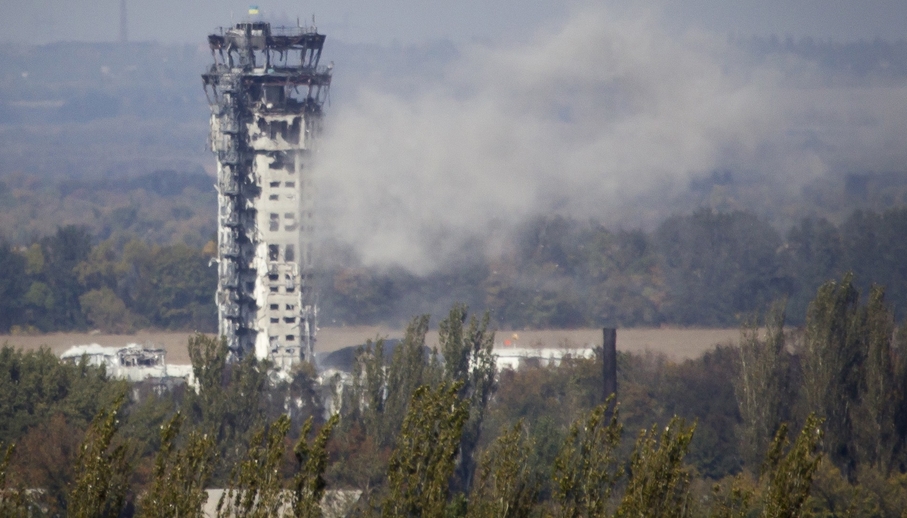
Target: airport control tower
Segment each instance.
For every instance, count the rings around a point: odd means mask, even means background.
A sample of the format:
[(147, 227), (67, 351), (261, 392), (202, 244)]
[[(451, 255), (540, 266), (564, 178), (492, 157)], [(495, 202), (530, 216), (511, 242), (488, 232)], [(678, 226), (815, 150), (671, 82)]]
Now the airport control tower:
[(329, 91), (332, 67), (318, 65), (325, 37), (313, 27), (273, 28), (265, 22), (245, 22), (207, 37), (215, 61), (202, 77), (211, 109), (210, 145), (217, 158), (218, 226), (218, 285), (216, 297), (219, 315), (219, 331), (236, 357), (253, 353), (260, 359), (270, 359), (277, 368), (287, 368), (301, 361), (312, 361), (317, 317), (312, 277), (313, 205), (312, 179), (307, 164), (321, 126), (323, 103)]

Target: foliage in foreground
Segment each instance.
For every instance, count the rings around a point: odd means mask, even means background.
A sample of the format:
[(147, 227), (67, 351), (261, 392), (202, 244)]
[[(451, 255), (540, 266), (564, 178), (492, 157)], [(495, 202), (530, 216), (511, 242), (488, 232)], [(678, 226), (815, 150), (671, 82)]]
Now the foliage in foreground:
[(383, 518), (414, 516), (443, 516), (449, 500), (449, 481), (454, 471), (464, 425), (469, 415), (469, 405), (457, 396), (462, 384), (447, 385), (442, 383), (435, 389), (425, 386), (419, 387), (413, 394), (409, 410), (404, 419), (397, 446), (388, 465), (388, 493), (381, 505), (381, 514)]
[(205, 488), (210, 479), (214, 458), (214, 441), (209, 435), (194, 431), (190, 432), (182, 449), (177, 449), (176, 442), (185, 418), (178, 412), (161, 430), (161, 445), (156, 457), (151, 488), (141, 501), (140, 516), (144, 518), (162, 518), (174, 516), (195, 516), (207, 498)]
[(469, 515), (476, 518), (522, 518), (530, 516), (536, 505), (539, 495), (539, 475), (533, 472), (530, 461), (533, 450), (533, 444), (527, 433), (524, 422), (520, 420), (509, 430), (505, 430), (483, 453), (477, 476), (477, 482), (471, 495), (469, 506)]
[(0, 459), (0, 516), (3, 516), (15, 518), (28, 516), (29, 505), (27, 501), (25, 492), (21, 488), (15, 487), (10, 487), (8, 480), (10, 461), (12, 455), (15, 448), (11, 445), (4, 448), (0, 445), (0, 451), (4, 455)]
[[(357, 511), (363, 515), (476, 517), (501, 516), (800, 516), (851, 510), (857, 516), (898, 516), (907, 501), (903, 438), (904, 399), (896, 389), (905, 383), (904, 341), (879, 288), (862, 304), (847, 277), (819, 289), (802, 335), (784, 328), (782, 306), (775, 306), (766, 334), (751, 326), (744, 330), (742, 348), (719, 348), (701, 357), (678, 363), (655, 356), (619, 355), (621, 406), (609, 416), (607, 402), (601, 404), (600, 362), (566, 358), (560, 366), (530, 365), (495, 379), (486, 320), (468, 318), (464, 308), (456, 307), (445, 321), (441, 352), (426, 349), (427, 316), (415, 319), (404, 341), (387, 357), (380, 342), (360, 352), (352, 390), (344, 396), (342, 411), (311, 437), (323, 409), (307, 399), (307, 371), (299, 371), (291, 384), (269, 382), (266, 364), (247, 360), (230, 364), (222, 341), (198, 336), (189, 344), (200, 390), (101, 406), (73, 464), (62, 506), (38, 502), (57, 498), (58, 488), (43, 494), (22, 492), (19, 487), (36, 487), (18, 459), (3, 464), (0, 502), (14, 512), (102, 516), (134, 511), (140, 516), (195, 515), (206, 487), (226, 487), (220, 514), (320, 516), (326, 487), (363, 490)], [(3, 350), (16, 382), (3, 380), (15, 401), (34, 401), (40, 409), (47, 391), (28, 399), (16, 386), (42, 387), (40, 372), (58, 373), (37, 356)], [(118, 385), (85, 365), (72, 367), (76, 377), (59, 376), (63, 387), (98, 384), (100, 394)], [(813, 404), (831, 379), (842, 385), (824, 392), (846, 400), (848, 411), (830, 414), (825, 401)], [(752, 445), (742, 464), (719, 460), (728, 452), (741, 452)], [(27, 431), (22, 451), (35, 452), (35, 438), (52, 436)], [(0, 411), (28, 420), (30, 412), (2, 405)], [(768, 406), (760, 394), (779, 394), (785, 405)], [(161, 436), (142, 440), (144, 431), (161, 426)], [(824, 433), (836, 419), (834, 440)], [(760, 445), (739, 443), (760, 436)], [(802, 426), (802, 432), (791, 437), (789, 429)], [(625, 438), (623, 429), (640, 431)]]
[(560, 508), (558, 514), (563, 517), (602, 516), (607, 508), (608, 500), (621, 475), (615, 453), (620, 441), (623, 429), (618, 420), (618, 410), (611, 417), (607, 416), (607, 410), (612, 400), (613, 396), (605, 404), (597, 406), (586, 419), (578, 420), (571, 426), (563, 446), (554, 463), (555, 500)]
[(124, 505), (129, 484), (128, 480), (130, 469), (126, 444), (115, 442), (115, 437), (120, 427), (119, 415), (126, 396), (122, 394), (111, 407), (102, 409), (90, 426), (80, 449), (76, 468), (77, 478), (69, 496), (68, 515), (77, 518), (118, 517)]

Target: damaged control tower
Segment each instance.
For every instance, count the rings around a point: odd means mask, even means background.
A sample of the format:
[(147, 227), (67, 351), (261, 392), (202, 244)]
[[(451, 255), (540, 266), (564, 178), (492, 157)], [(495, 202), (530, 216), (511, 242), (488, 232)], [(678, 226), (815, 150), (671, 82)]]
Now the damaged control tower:
[(240, 357), (250, 353), (273, 362), (276, 368), (286, 368), (301, 361), (313, 361), (316, 312), (312, 278), (313, 199), (311, 175), (305, 166), (321, 126), (322, 106), (329, 90), (332, 68), (318, 65), (325, 37), (313, 27), (272, 28), (267, 22), (245, 22), (207, 37), (215, 62), (202, 77), (212, 111), (210, 145), (217, 158), (218, 226), (218, 287), (216, 297), (219, 315), (219, 328), (233, 354)]

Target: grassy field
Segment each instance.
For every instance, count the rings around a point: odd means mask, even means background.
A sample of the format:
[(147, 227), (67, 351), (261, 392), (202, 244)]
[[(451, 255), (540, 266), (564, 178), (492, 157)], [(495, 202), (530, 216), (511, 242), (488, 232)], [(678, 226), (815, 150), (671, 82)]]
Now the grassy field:
[[(641, 328), (617, 330), (617, 346), (620, 351), (639, 352), (650, 351), (664, 354), (676, 360), (696, 357), (719, 344), (736, 344), (741, 332), (737, 329)], [(80, 333), (60, 333), (26, 336), (0, 336), (0, 343), (27, 350), (48, 347), (57, 355), (72, 346), (95, 343), (106, 346), (123, 346), (130, 343), (136, 343), (152, 347), (164, 347), (167, 351), (167, 362), (173, 364), (184, 364), (189, 362), (186, 344), (191, 333), (181, 332), (141, 332), (131, 335), (119, 335)], [(503, 331), (496, 334), (498, 345), (508, 339), (513, 347), (581, 347), (591, 344), (600, 346), (602, 339), (601, 329), (582, 329), (574, 330)], [(402, 338), (403, 330), (380, 327), (359, 326), (355, 327), (327, 327), (319, 329), (317, 351), (326, 352), (352, 345), (362, 344), (368, 339), (383, 338)], [(438, 340), (437, 331), (431, 331), (427, 338), (428, 346), (436, 345)]]

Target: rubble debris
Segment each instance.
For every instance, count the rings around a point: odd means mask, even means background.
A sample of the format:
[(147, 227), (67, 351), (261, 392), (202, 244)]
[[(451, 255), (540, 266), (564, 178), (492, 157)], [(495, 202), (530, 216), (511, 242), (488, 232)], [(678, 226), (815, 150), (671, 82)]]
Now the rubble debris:
[(122, 347), (106, 347), (98, 344), (76, 345), (71, 347), (60, 355), (62, 361), (77, 364), (84, 358), (87, 364), (93, 366), (104, 366), (108, 375), (112, 377), (136, 382), (148, 379), (165, 380), (179, 378), (194, 386), (194, 378), (191, 365), (166, 364), (166, 350), (159, 348), (149, 348), (142, 345), (133, 343)]

